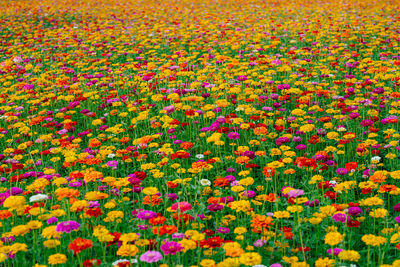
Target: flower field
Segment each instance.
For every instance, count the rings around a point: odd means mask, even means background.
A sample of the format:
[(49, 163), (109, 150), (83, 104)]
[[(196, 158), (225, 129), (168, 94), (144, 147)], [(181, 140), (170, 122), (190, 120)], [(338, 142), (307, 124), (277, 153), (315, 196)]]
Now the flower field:
[(400, 266), (400, 137), (398, 115), (400, 111), (400, 1), (234, 0), (74, 0), (0, 1), (0, 266), (160, 266), (164, 267), (311, 266), (321, 267), (346, 266)]

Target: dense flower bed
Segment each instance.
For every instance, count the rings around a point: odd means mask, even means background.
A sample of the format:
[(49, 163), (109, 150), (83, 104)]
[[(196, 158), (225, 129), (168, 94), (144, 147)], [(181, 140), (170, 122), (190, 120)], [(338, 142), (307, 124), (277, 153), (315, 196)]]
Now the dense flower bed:
[(400, 266), (400, 162), (399, 158), (400, 56), (399, 37), (400, 22), (398, 1), (356, 1), (166, 0), (4, 1), (0, 2), (0, 226), (2, 230), (0, 245), (1, 266), (229, 266)]

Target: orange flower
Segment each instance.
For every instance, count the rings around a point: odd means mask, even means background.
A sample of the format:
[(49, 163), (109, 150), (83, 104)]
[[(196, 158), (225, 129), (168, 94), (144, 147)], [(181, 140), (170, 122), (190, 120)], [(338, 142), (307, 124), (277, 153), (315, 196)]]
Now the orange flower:
[(263, 170), (263, 175), (266, 177), (271, 177), (275, 175), (275, 169), (271, 167), (264, 167)]
[(122, 137), (120, 140), (120, 142), (124, 144), (130, 141), (132, 139), (128, 137)]
[(369, 180), (375, 183), (381, 183), (386, 181), (387, 177), (381, 173), (374, 173), (373, 175), (369, 177)]
[(92, 171), (90, 172), (89, 172), (84, 175), (84, 179), (86, 183), (91, 182), (93, 182), (103, 177), (103, 174), (100, 172), (96, 171)]
[(289, 170), (285, 170), (284, 173), (285, 174), (294, 174), (295, 172), (295, 170), (293, 169), (287, 169)]
[(189, 149), (193, 147), (193, 143), (189, 142), (183, 142), (182, 144), (181, 142), (180, 148), (185, 149)]
[(249, 157), (245, 156), (241, 156), (237, 158), (235, 162), (242, 165), (245, 164), (247, 164), (251, 159)]
[(57, 194), (58, 200), (62, 200), (64, 198), (69, 198), (78, 197), (80, 194), (79, 190), (75, 189), (65, 188), (60, 188), (56, 190), (55, 191), (56, 196)]
[(90, 139), (89, 142), (89, 147), (97, 147), (101, 145), (102, 144), (98, 139), (94, 138), (95, 139)]
[(153, 196), (147, 195), (143, 198), (143, 204), (146, 205), (156, 206), (161, 204), (162, 202), (162, 198), (160, 196), (156, 195), (151, 195)]
[(8, 218), (12, 216), (12, 213), (8, 210), (1, 210), (0, 213), (0, 220), (8, 219)]
[(162, 125), (158, 122), (153, 122), (155, 123), (151, 124), (151, 127), (155, 129), (156, 128), (160, 127)]
[(253, 227), (252, 231), (256, 233), (261, 233), (267, 231), (267, 230), (273, 223), (272, 224), (273, 219), (271, 217), (263, 215), (255, 215), (257, 216), (253, 217), (251, 227)]
[(266, 127), (256, 127), (254, 130), (254, 134), (257, 135), (264, 135), (268, 134), (268, 131)]
[(208, 150), (208, 151), (203, 152), (203, 156), (204, 154), (206, 156), (211, 154), (211, 151)]

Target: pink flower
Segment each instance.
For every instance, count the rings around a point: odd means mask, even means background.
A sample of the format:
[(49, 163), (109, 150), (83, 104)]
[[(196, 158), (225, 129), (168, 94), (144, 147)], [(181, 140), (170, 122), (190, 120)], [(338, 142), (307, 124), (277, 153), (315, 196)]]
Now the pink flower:
[(156, 262), (160, 261), (163, 257), (161, 253), (157, 251), (148, 251), (146, 252), (140, 256), (140, 261), (150, 263)]

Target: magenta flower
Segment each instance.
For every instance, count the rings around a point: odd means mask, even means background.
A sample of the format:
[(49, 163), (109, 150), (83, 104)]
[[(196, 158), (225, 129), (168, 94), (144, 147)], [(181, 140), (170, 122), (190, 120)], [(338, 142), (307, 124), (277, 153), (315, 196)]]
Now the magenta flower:
[(328, 249), (327, 252), (328, 254), (332, 255), (332, 254), (336, 256), (342, 251), (344, 250), (339, 248), (334, 248), (332, 249)]
[(246, 81), (247, 80), (247, 76), (238, 76), (237, 79), (237, 81)]
[(347, 169), (343, 168), (338, 168), (336, 171), (337, 174), (340, 175), (346, 175), (348, 173)]
[(345, 214), (341, 213), (338, 213), (334, 215), (333, 214), (332, 218), (335, 222), (339, 222), (344, 223), (349, 221), (350, 219), (350, 217)]
[(236, 140), (240, 138), (240, 134), (236, 132), (229, 132), (231, 133), (227, 133), (229, 134), (227, 135), (229, 139)]
[(143, 220), (147, 220), (152, 218), (157, 217), (157, 213), (153, 211), (142, 211), (137, 214), (137, 218)]
[(170, 255), (168, 254), (174, 255), (179, 252), (183, 250), (184, 249), (182, 245), (174, 241), (165, 241), (165, 242), (160, 248), (163, 252), (166, 255)]
[(348, 214), (352, 216), (356, 216), (362, 213), (362, 209), (358, 207), (352, 207), (348, 208)]
[(112, 168), (113, 169), (117, 169), (118, 161), (112, 160), (114, 161), (109, 161), (105, 164), (108, 166)]
[(69, 233), (73, 231), (78, 230), (80, 228), (80, 224), (78, 222), (74, 221), (70, 220), (72, 221), (68, 221), (60, 222), (56, 227), (56, 231), (59, 232)]

